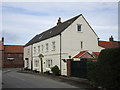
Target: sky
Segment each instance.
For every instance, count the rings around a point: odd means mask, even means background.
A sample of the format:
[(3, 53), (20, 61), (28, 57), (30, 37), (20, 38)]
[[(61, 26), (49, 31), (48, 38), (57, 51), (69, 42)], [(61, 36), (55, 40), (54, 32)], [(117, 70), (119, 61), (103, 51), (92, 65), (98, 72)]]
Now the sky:
[(59, 17), (61, 17), (62, 21), (63, 22), (71, 18), (80, 14), (84, 14), (83, 15), (89, 23), (93, 29), (97, 34), (100, 39), (101, 40), (108, 41), (109, 38), (112, 34), (114, 38), (114, 40), (118, 40), (118, 3), (116, 2), (2, 2), (2, 5), (0, 2), (0, 9), (2, 12), (2, 16), (0, 14), (0, 18), (2, 17), (2, 29), (0, 26), (0, 28), (3, 31), (0, 31), (0, 35), (4, 36), (5, 40), (5, 44), (14, 45), (24, 45), (37, 34), (38, 34), (51, 28), (55, 26)]

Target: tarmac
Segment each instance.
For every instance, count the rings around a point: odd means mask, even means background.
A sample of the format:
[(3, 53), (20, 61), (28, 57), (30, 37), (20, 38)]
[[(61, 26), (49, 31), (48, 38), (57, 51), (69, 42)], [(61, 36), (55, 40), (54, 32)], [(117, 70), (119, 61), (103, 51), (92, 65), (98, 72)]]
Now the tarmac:
[(37, 73), (32, 71), (24, 70), (20, 70), (17, 72), (22, 73), (32, 74), (36, 75), (41, 76), (41, 75), (45, 77), (50, 78), (54, 80), (56, 80), (62, 82), (69, 83), (67, 84), (73, 85), (78, 87), (83, 88), (86, 90), (99, 90), (99, 89), (94, 87), (91, 85), (90, 84), (89, 80), (82, 78), (73, 77), (61, 76), (50, 75), (46, 74), (42, 74), (38, 72)]

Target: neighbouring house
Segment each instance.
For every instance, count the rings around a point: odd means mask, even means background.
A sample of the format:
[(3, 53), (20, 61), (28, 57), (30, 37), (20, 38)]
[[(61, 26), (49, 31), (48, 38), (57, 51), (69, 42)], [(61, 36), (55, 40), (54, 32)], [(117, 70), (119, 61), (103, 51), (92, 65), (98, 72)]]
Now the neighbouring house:
[[(99, 40), (97, 35), (87, 21), (82, 14), (79, 15), (74, 17), (63, 22), (61, 22), (61, 18), (58, 19), (57, 25), (53, 27), (48, 30), (36, 35), (27, 43), (26, 44), (24, 48), (24, 68), (26, 68), (39, 71), (41, 72), (45, 72), (49, 70), (50, 70), (50, 68), (56, 65), (59, 67), (62, 76), (63, 75), (67, 75), (67, 65), (66, 60), (70, 58), (69, 57), (73, 58), (74, 56), (83, 51), (87, 50), (92, 53), (93, 52), (100, 52), (100, 51), (105, 48), (99, 46), (98, 44), (98, 40)], [(84, 53), (91, 57), (88, 52)]]
[(2, 67), (5, 68), (20, 68), (24, 66), (23, 55), (23, 50), (24, 52), (23, 47), (22, 45), (4, 45), (4, 38), (2, 38), (2, 44), (3, 42), (2, 47)]
[(99, 41), (99, 43), (98, 43), (100, 47), (107, 48), (113, 48), (120, 47), (120, 41), (114, 41), (114, 39), (112, 35), (109, 39), (109, 41)]
[(2, 64), (3, 54), (4, 46), (3, 39), (4, 41), (3, 37), (2, 40), (0, 42), (0, 68), (2, 68)]
[[(99, 46), (105, 48), (105, 49), (110, 48), (115, 48), (120, 47), (120, 41), (114, 41), (114, 39), (112, 35), (109, 39), (109, 41), (99, 41), (98, 44)], [(92, 54), (94, 58), (94, 60), (97, 60), (100, 53), (101, 52), (92, 52)]]

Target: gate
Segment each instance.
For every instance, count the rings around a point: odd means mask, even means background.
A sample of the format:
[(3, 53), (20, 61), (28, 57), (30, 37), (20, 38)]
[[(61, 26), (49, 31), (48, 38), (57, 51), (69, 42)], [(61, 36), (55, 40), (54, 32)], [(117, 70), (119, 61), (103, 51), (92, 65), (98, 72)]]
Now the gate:
[(86, 78), (87, 76), (87, 61), (71, 61), (71, 76), (76, 77), (82, 78)]

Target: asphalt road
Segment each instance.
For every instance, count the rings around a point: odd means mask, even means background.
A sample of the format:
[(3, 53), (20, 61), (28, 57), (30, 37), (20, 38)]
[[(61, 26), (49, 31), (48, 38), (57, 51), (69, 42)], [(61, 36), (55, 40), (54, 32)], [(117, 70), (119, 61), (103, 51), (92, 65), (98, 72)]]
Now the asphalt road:
[(7, 69), (3, 71), (2, 80), (3, 84), (2, 88), (79, 88), (74, 86), (73, 86), (66, 83), (57, 81), (43, 76), (32, 75), (32, 74), (21, 73), (15, 72), (19, 69)]

